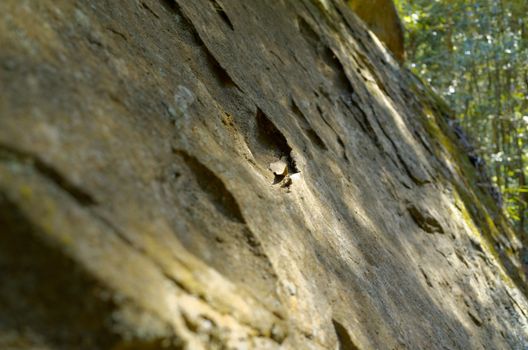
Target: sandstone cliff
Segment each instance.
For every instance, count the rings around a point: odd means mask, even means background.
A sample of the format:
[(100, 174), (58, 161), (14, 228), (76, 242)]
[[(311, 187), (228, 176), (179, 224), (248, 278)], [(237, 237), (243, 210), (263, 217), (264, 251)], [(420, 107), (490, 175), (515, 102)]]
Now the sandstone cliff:
[(404, 30), (393, 0), (347, 0), (348, 4), (359, 17), (365, 22), (368, 27), (387, 47), (401, 64), (405, 59), (404, 34)]
[(412, 75), (399, 66), (350, 10), (345, 1), (313, 0), (241, 1), (234, 0), (40, 1), (1, 0), (0, 4), (0, 308), (0, 349), (524, 349), (528, 343), (527, 301), (516, 255), (523, 246), (502, 217), (478, 171), (471, 165), (450, 125), (449, 109)]

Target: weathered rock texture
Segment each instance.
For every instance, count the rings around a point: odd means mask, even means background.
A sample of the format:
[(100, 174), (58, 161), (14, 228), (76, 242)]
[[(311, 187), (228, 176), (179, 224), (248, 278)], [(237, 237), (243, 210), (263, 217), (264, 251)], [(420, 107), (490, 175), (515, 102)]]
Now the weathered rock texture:
[(387, 47), (402, 64), (405, 59), (404, 30), (393, 0), (347, 0), (349, 5), (354, 11), (367, 25), (374, 33)]
[(0, 0), (0, 349), (10, 349), (326, 349), (523, 349), (528, 338), (527, 304), (515, 254), (522, 246), (498, 212), (493, 202), (448, 125), (448, 111), (413, 75), (399, 68), (343, 1), (142, 0), (132, 1)]

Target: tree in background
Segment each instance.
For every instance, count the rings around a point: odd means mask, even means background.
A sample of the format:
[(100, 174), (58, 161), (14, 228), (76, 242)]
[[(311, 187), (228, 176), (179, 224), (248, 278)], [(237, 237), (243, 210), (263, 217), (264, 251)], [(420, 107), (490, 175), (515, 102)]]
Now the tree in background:
[(522, 234), (528, 232), (528, 23), (528, 0), (396, 0), (406, 29), (407, 64), (413, 71), (431, 84), (454, 108), (462, 126), (473, 138), (480, 154), (484, 157), (495, 184), (500, 188), (504, 198), (505, 212)]

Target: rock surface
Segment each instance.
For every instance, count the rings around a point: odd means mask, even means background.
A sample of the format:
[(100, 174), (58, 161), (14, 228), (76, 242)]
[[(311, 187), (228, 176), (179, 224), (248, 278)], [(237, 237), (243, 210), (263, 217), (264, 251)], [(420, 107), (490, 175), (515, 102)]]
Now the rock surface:
[(368, 27), (387, 47), (401, 64), (405, 59), (404, 30), (393, 0), (347, 0), (348, 4), (361, 19), (366, 23)]
[[(448, 124), (449, 110), (411, 74), (401, 68), (352, 13), (344, 1), (312, 0), (245, 1), (227, 0), (145, 0), (125, 1), (5, 0), (0, 2), (0, 289), (0, 349), (524, 349), (528, 344), (528, 305), (516, 255), (523, 246), (498, 211), (485, 187), (477, 186), (478, 175)], [(284, 175), (273, 174), (269, 164), (285, 161)]]

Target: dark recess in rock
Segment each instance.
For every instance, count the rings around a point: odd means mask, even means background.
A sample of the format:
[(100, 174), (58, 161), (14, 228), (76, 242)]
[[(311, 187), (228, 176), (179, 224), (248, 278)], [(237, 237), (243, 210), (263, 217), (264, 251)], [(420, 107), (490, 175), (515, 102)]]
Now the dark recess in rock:
[(141, 2), (141, 5), (143, 9), (144, 9), (152, 15), (158, 19), (160, 19), (159, 15), (149, 6), (144, 2)]
[(474, 322), (477, 327), (481, 327), (483, 322), (482, 321), (480, 317), (474, 312), (476, 311), (470, 310), (468, 311), (468, 315), (469, 315), (471, 320)]
[(322, 74), (327, 78), (340, 93), (342, 95), (352, 94), (354, 90), (346, 74), (342, 64), (334, 52), (321, 38), (312, 28), (310, 24), (304, 19), (301, 16), (298, 20), (299, 29), (305, 40), (310, 46), (314, 54), (317, 61), (317, 65)]
[(331, 73), (327, 73), (327, 74), (333, 83), (336, 88), (340, 90), (344, 94), (350, 94), (354, 92), (353, 88), (351, 84), (346, 75), (344, 68), (342, 64), (333, 50), (326, 46), (323, 46), (320, 52), (322, 58), (326, 65), (331, 69)]
[(87, 206), (97, 205), (97, 203), (93, 196), (80, 187), (73, 183), (53, 167), (47, 164), (38, 157), (6, 145), (0, 145), (0, 162), (5, 161), (12, 161), (31, 166), (43, 176), (52, 182), (71, 196), (82, 205)]
[(214, 0), (210, 0), (214, 8), (217, 13), (221, 18), (225, 24), (227, 24), (230, 29), (234, 31), (234, 27), (231, 20), (229, 18), (223, 7), (218, 1)]
[(207, 71), (203, 76), (204, 84), (207, 85), (208, 77), (214, 77), (217, 83), (224, 87), (238, 87), (226, 70), (217, 60), (203, 41), (190, 20), (186, 16), (176, 2), (172, 0), (165, 0), (165, 6), (178, 15), (179, 18), (178, 25), (182, 32), (187, 33), (187, 35), (181, 37), (187, 37), (187, 43), (198, 48), (201, 52), (200, 58), (202, 61), (205, 57)]
[(411, 216), (418, 226), (428, 233), (444, 233), (444, 230), (438, 220), (429, 214), (418, 208), (415, 205), (411, 204), (407, 206), (407, 208)]
[(312, 143), (324, 150), (328, 150), (327, 146), (311, 126), (306, 118), (293, 99), (291, 101), (291, 109), (294, 114), (298, 119), (301, 126)]
[(359, 350), (359, 348), (355, 345), (350, 336), (347, 330), (342, 324), (335, 320), (332, 320), (333, 325), (337, 336), (338, 342), (339, 347), (338, 350)]
[(312, 29), (311, 25), (308, 24), (304, 18), (298, 16), (297, 21), (300, 32), (308, 44), (309, 44), (313, 47), (317, 47), (318, 43), (320, 42), (320, 38), (318, 34)]
[(257, 137), (257, 141), (267, 149), (272, 151), (277, 159), (285, 158), (288, 165), (288, 173), (292, 174), (300, 172), (297, 168), (294, 160), (291, 155), (292, 149), (289, 145), (285, 137), (259, 107), (257, 109), (256, 117)]
[(111, 300), (103, 300), (100, 296), (104, 290), (92, 276), (64, 254), (56, 247), (48, 245), (38, 238), (39, 228), (31, 225), (31, 221), (23, 214), (17, 206), (0, 193), (0, 274), (2, 281), (0, 289), (0, 334), (10, 329), (24, 330), (29, 334), (33, 333), (42, 336), (44, 343), (56, 349), (109, 349), (118, 342), (119, 336), (111, 331), (111, 314), (115, 307)]
[(219, 212), (231, 220), (245, 224), (245, 220), (243, 216), (238, 203), (232, 194), (225, 186), (222, 180), (212, 171), (193, 156), (182, 150), (174, 149), (173, 153), (181, 157), (191, 172), (200, 188), (206, 193)]
[(227, 72), (219, 63), (216, 59), (211, 53), (205, 45), (202, 46), (204, 50), (207, 58), (209, 69), (212, 74), (221, 85), (225, 87), (238, 87), (236, 84)]
[(343, 158), (347, 161), (349, 161), (348, 157), (346, 153), (346, 147), (344, 142), (341, 137), (337, 136), (337, 141), (339, 145), (340, 145), (343, 153)]

